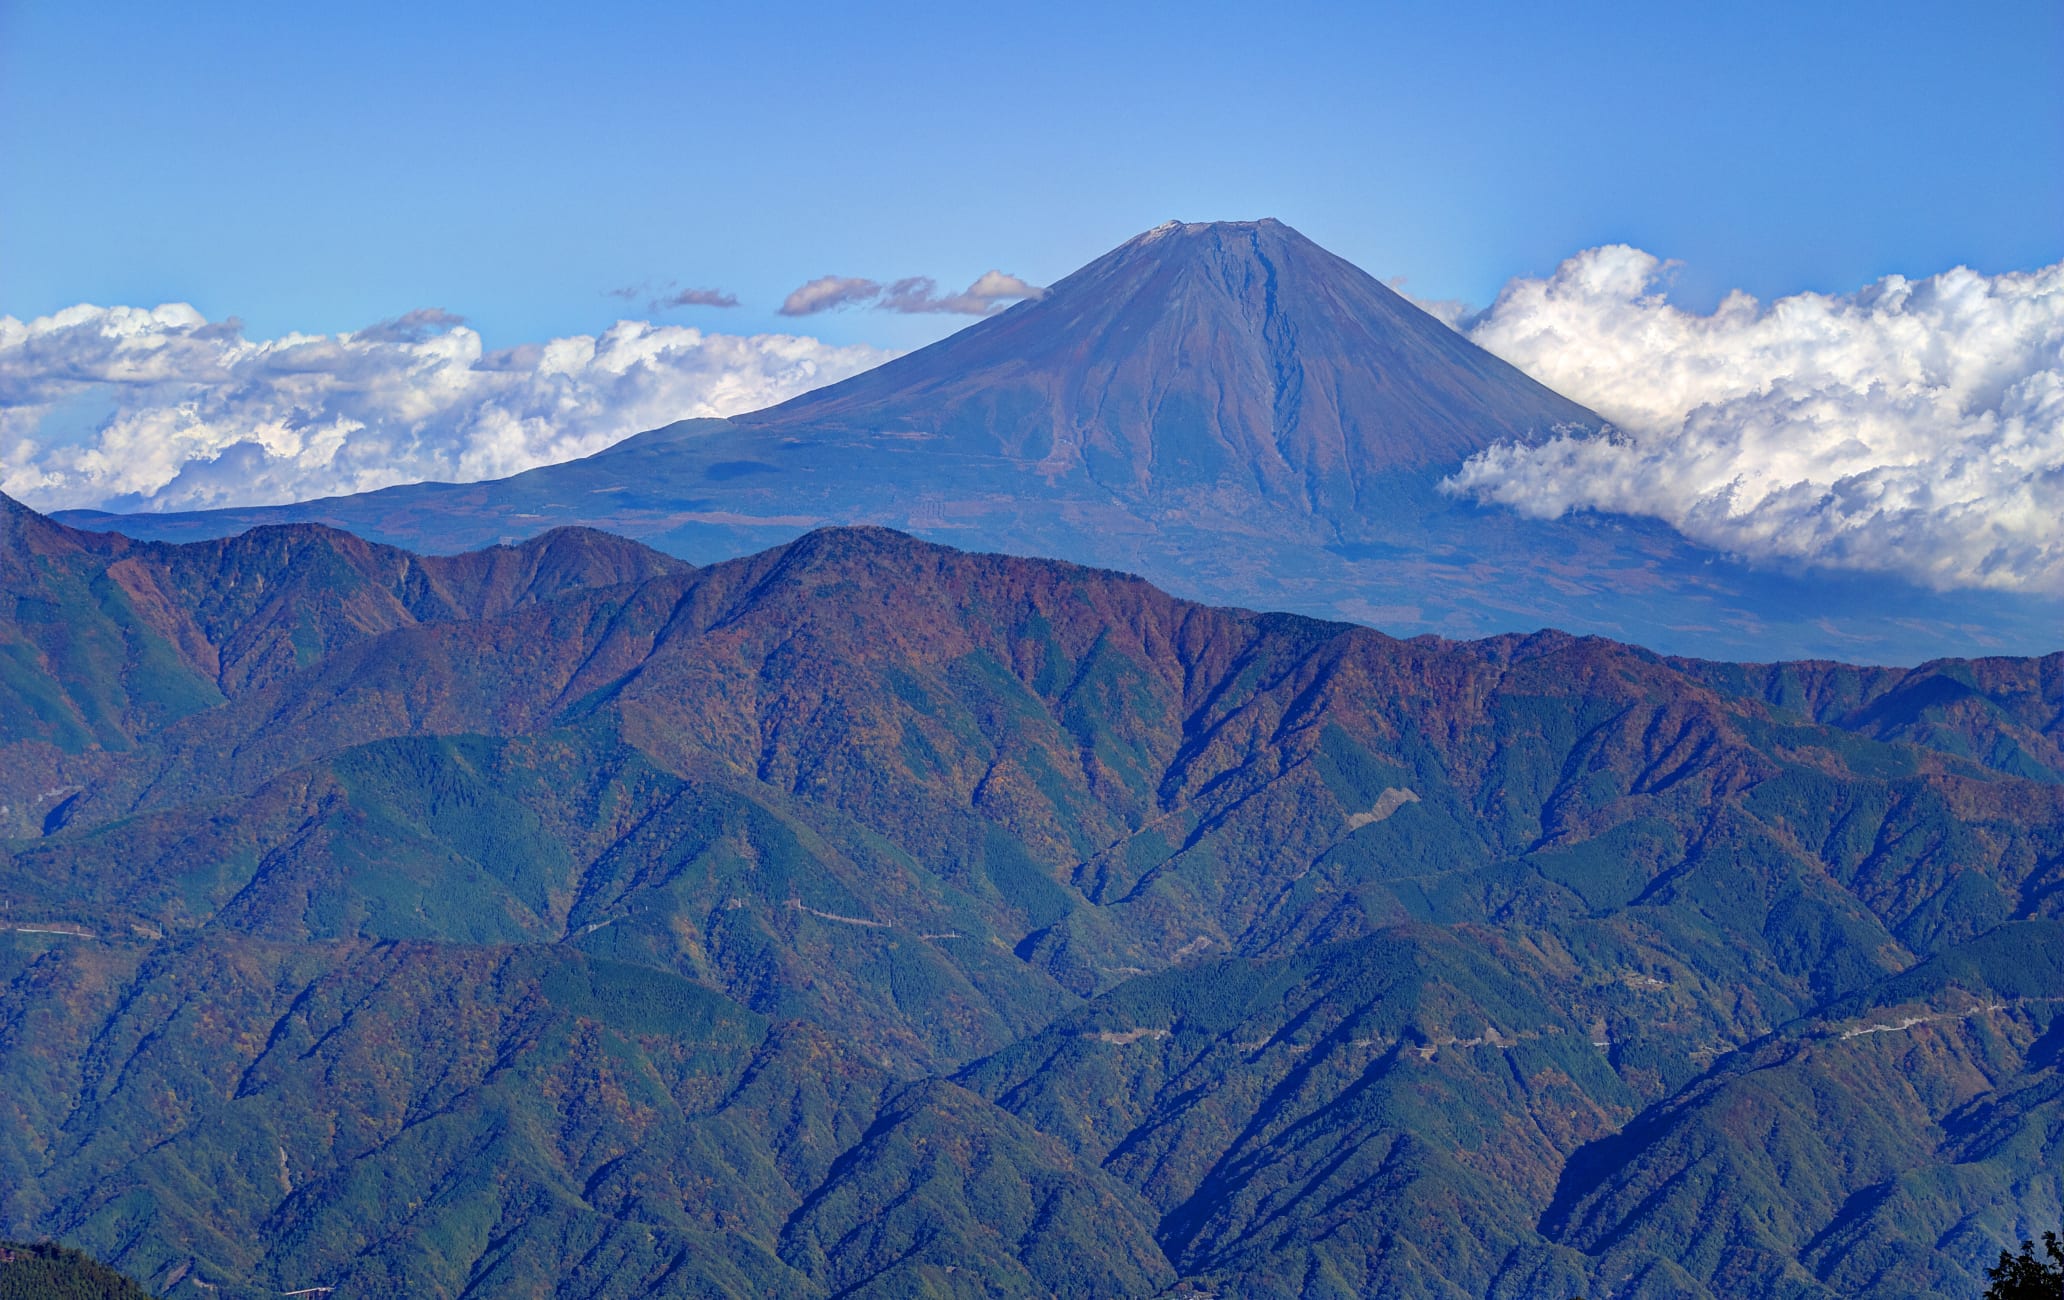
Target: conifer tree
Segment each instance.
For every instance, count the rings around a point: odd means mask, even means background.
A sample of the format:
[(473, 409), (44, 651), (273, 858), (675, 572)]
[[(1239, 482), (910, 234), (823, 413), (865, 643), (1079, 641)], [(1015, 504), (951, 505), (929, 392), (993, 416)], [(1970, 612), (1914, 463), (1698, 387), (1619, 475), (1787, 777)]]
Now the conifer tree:
[(2036, 1256), (2033, 1241), (2023, 1239), (2018, 1256), (2002, 1249), (1997, 1263), (1986, 1271), (1990, 1285), (1984, 1294), (1986, 1300), (2064, 1300), (2064, 1248), (2057, 1233), (2053, 1231), (2043, 1234), (2045, 1260)]

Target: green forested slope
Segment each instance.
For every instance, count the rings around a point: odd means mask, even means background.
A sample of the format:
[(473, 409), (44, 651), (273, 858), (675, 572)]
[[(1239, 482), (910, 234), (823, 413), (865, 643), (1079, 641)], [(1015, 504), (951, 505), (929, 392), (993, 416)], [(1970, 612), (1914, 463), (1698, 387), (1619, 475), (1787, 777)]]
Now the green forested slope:
[(76, 1251), (48, 1243), (29, 1244), (0, 1241), (0, 1300), (149, 1300), (149, 1294), (125, 1276)]
[[(2060, 1211), (2058, 886), (2064, 879), (2064, 788), (2037, 767), (2045, 669), (1979, 664), (2019, 747), (1975, 740), (1975, 725), (1866, 726), (1854, 712), (1893, 687), (1840, 685), (1836, 668), (1730, 669), (1552, 633), (1463, 644), (1186, 604), (1122, 574), (934, 548), (882, 530), (829, 530), (761, 555), (693, 571), (596, 534), (557, 534), (484, 555), (428, 561), (311, 528), (178, 548), (83, 540), (17, 509), (3, 577), (22, 668), (71, 727), (24, 731), (0, 751), (0, 1230), (81, 1243), (163, 1290), (205, 1282), (226, 1298), (330, 1285), (354, 1295), (1154, 1295), (1174, 1285), (1242, 1295), (1962, 1294), (1999, 1248)], [(91, 589), (122, 564), (121, 673), (81, 670), (39, 626), (95, 627)], [(148, 696), (140, 681), (193, 683), (178, 709), (108, 704)]]

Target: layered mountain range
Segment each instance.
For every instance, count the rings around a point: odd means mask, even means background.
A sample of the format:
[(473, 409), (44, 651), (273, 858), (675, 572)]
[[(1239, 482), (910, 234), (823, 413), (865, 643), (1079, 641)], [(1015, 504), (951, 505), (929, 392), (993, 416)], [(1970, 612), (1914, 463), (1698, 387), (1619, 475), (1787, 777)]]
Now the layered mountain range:
[(173, 515), (64, 515), (73, 525), (172, 540), (228, 535), (261, 523), (321, 522), (416, 551), (453, 552), (520, 540), (566, 524), (603, 527), (699, 563), (740, 556), (826, 524), (882, 524), (941, 542), (1125, 568), (1186, 597), (1369, 623), (1395, 632), (1477, 636), (1551, 626), (1716, 658), (1834, 657), (1908, 663), (1936, 655), (2057, 650), (2064, 604), (1996, 593), (1933, 593), (1886, 578), (1760, 571), (1698, 547), (1656, 521), (1590, 514), (1544, 521), (1466, 503), (1440, 487), (1470, 455), (1500, 441), (1531, 441), (1561, 430), (1598, 433), (1603, 421), (1475, 346), (1368, 275), (1275, 220), (1166, 225), (1122, 245), (1030, 300), (883, 367), (761, 412), (652, 430), (589, 458), (482, 484), (423, 484), (281, 507)]
[[(1188, 602), (1124, 573), (947, 548), (881, 528), (834, 528), (702, 567), (603, 532), (567, 528), (461, 555), (425, 556), (307, 523), (176, 545), (70, 528), (0, 500), (0, 1236), (62, 1238), (173, 1295), (537, 1296), (1888, 1296), (1974, 1294), (1999, 1247), (2064, 1216), (2064, 658), (1945, 660), (1910, 669), (1700, 661), (1558, 632), (1458, 641)], [(1370, 492), (1314, 433), (1267, 489), (1293, 500)], [(1028, 416), (1015, 455), (1098, 460), (1098, 441), (1038, 443)]]

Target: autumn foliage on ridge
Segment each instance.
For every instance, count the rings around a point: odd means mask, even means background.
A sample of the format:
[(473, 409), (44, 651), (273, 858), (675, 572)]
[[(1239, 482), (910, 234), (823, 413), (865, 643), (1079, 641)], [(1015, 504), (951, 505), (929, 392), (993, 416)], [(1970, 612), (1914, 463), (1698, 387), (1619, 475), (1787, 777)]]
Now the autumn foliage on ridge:
[(1904, 671), (1704, 664), (1552, 632), (1463, 643), (1187, 603), (1121, 573), (946, 549), (881, 529), (833, 529), (700, 569), (605, 534), (572, 530), (461, 557), (422, 557), (305, 524), (180, 546), (78, 532), (0, 502), (0, 968), (0, 1231), (82, 1244), (160, 1289), (191, 1277), (232, 1298), (318, 1286), (403, 1295), (1155, 1295), (1177, 1286), (1250, 1295), (1885, 1295), (1976, 1290), (2000, 1247), (2058, 1213), (2064, 795), (2057, 758), (2064, 693), (2055, 661), (1967, 661)]

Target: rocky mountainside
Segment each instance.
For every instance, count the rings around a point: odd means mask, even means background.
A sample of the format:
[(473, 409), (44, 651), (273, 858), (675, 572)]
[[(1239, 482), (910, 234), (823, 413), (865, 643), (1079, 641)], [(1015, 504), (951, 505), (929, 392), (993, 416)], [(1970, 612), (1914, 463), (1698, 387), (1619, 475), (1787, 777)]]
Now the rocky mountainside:
[(1953, 662), (1910, 671), (1678, 661), (1598, 638), (1395, 639), (1361, 626), (1190, 604), (1122, 573), (946, 549), (882, 529), (835, 529), (702, 569), (596, 532), (551, 532), (516, 547), (431, 559), (308, 525), (180, 546), (77, 532), (7, 504), (0, 552), (0, 1150), (0, 1233), (72, 1241), (174, 1296), (205, 1284), (226, 1300), (328, 1285), (358, 1295), (1791, 1295), (1973, 1294), (1996, 1251), (2064, 1210), (2064, 792), (2054, 762), (2064, 676), (2053, 661)]
[(604, 526), (700, 564), (740, 556), (828, 524), (881, 524), (959, 546), (1056, 557), (1135, 572), (1188, 597), (1369, 623), (1396, 632), (1474, 636), (1555, 626), (1712, 658), (1854, 657), (1901, 663), (1949, 653), (2052, 652), (2064, 607), (2037, 598), (1914, 591), (1884, 579), (1755, 571), (1696, 547), (1657, 522), (1589, 515), (1545, 522), (1465, 503), (1439, 488), (1468, 456), (1494, 443), (1601, 426), (1597, 417), (1476, 347), (1371, 277), (1277, 221), (1167, 224), (1129, 241), (1030, 300), (870, 372), (755, 414), (682, 423), (636, 436), (595, 456), (480, 485), (424, 484), (275, 508), (148, 516), (66, 515), (68, 523), (175, 540), (227, 535), (264, 523), (317, 522), (420, 551), (459, 551), (532, 537), (562, 525)]

